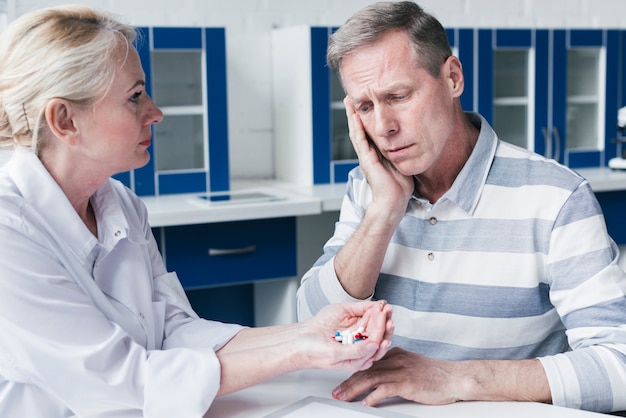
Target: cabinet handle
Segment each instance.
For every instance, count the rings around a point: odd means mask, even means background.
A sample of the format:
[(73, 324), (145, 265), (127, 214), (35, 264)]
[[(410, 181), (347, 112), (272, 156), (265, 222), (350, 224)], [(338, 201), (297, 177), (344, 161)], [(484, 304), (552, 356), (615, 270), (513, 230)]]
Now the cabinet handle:
[(554, 158), (557, 162), (561, 162), (559, 161), (561, 149), (561, 141), (560, 134), (558, 128), (559, 127), (554, 126), (553, 128), (555, 143), (555, 158)]
[(241, 254), (252, 253), (256, 251), (256, 245), (252, 245), (244, 247), (231, 249), (223, 249), (209, 248), (208, 252), (209, 256), (219, 256), (228, 255)]
[(543, 127), (542, 130), (544, 136), (545, 148), (545, 157), (549, 159), (552, 158), (552, 137), (549, 135), (547, 127)]

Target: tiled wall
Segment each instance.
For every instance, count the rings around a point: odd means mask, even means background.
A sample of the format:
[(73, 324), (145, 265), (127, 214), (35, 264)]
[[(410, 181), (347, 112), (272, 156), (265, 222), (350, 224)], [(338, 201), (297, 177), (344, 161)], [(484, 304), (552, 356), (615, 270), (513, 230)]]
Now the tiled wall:
[[(338, 26), (356, 10), (374, 1), (370, 0), (100, 0), (74, 1), (121, 14), (129, 23), (142, 26), (159, 25), (176, 26), (180, 25), (223, 26), (227, 28), (228, 75), (231, 174), (233, 178), (271, 178), (273, 174), (273, 153), (271, 99), (270, 32), (273, 27), (300, 24)], [(618, 0), (424, 0), (419, 3), (439, 18), (446, 27), (599, 27), (626, 28), (626, 0)], [(28, 10), (65, 2), (46, 0), (0, 0), (0, 5), (7, 4), (9, 19)], [(2, 14), (0, 10), (0, 30), (3, 26)]]

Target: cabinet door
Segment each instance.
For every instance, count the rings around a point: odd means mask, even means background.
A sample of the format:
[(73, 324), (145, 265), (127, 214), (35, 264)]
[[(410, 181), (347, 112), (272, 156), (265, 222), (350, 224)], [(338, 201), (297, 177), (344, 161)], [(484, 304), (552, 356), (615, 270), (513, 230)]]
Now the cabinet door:
[(350, 170), (358, 165), (357, 157), (349, 138), (347, 120), (343, 100), (345, 93), (339, 79), (337, 72), (326, 65), (326, 53), (329, 37), (337, 28), (313, 27), (310, 33), (310, 38), (312, 86), (313, 147), (313, 184), (338, 183), (346, 182)]
[(529, 29), (480, 29), (478, 33), (478, 48), (479, 72), (477, 93), (478, 97), (478, 110), (490, 123), (501, 139), (527, 149), (535, 151), (535, 114), (534, 110), (535, 100), (535, 55), (534, 32)]
[(477, 31), (470, 28), (447, 28), (446, 31), (452, 52), (452, 54), (458, 57), (462, 66), (464, 77), (464, 91), (460, 98), (462, 107), (466, 111), (474, 111), (477, 109), (474, 82), (474, 72), (475, 54), (474, 41)]
[(150, 149), (151, 159), (147, 165), (128, 174), (117, 176), (133, 188), (138, 195), (148, 195), (229, 190), (229, 182), (226, 77), (225, 32), (223, 28), (156, 28), (141, 28), (142, 34), (138, 49), (146, 77), (146, 90), (164, 114), (164, 120), (153, 127), (153, 145)]
[(604, 166), (610, 158), (616, 155), (616, 148), (612, 141), (614, 137), (617, 117), (619, 55), (619, 32), (612, 30), (553, 30), (553, 48), (554, 54), (551, 74), (552, 82), (553, 121), (552, 136), (560, 151), (555, 157), (560, 161), (573, 168)]

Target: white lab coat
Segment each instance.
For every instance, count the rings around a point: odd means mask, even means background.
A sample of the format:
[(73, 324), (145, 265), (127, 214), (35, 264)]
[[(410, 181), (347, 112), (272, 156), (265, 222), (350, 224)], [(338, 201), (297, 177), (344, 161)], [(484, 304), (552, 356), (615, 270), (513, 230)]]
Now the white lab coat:
[(200, 417), (209, 407), (219, 387), (220, 367), (215, 352), (242, 327), (199, 319), (192, 309), (176, 275), (166, 271), (147, 220), (147, 212), (140, 199), (117, 181), (111, 179), (99, 189), (91, 200), (98, 221), (99, 239), (89, 232), (61, 190), (34, 154), (27, 150), (17, 150), (0, 172), (0, 417), (192, 417)]

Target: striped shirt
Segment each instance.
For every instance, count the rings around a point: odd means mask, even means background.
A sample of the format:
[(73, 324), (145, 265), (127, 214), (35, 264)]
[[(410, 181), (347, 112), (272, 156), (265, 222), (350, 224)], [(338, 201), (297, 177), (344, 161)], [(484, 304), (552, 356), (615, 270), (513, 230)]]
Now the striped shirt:
[[(555, 405), (599, 411), (626, 410), (626, 275), (617, 264), (619, 250), (608, 234), (601, 209), (587, 181), (566, 167), (531, 152), (500, 141), (488, 123), (479, 114), (467, 114), (480, 131), (479, 139), (470, 157), (450, 189), (434, 205), (419, 196), (412, 197), (388, 247), (373, 297), (387, 300), (393, 307), (395, 330), (393, 345), (431, 357), (450, 360), (539, 358), (546, 372)], [(324, 305), (353, 299), (341, 286), (334, 272), (334, 257), (357, 228), (373, 196), (362, 171), (357, 167), (351, 172), (334, 236), (324, 245), (324, 253), (302, 279), (297, 298), (299, 320), (314, 314)]]

